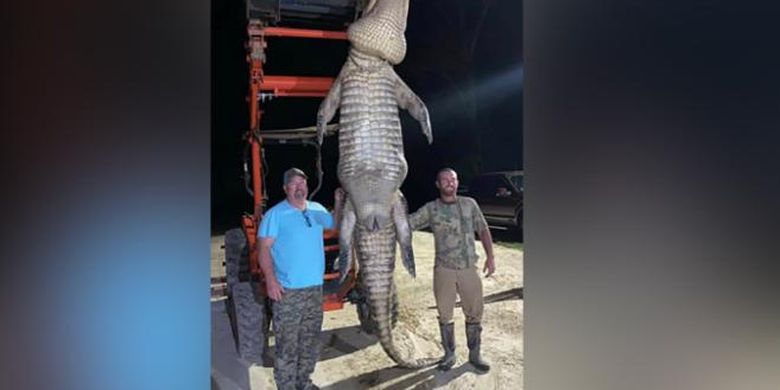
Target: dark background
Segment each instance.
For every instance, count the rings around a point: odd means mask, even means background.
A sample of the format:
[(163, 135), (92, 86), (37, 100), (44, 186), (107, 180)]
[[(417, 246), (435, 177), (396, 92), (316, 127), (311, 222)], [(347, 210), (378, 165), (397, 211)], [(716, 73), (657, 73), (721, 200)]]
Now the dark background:
[[(425, 103), (430, 113), (435, 142), (428, 146), (417, 122), (405, 111), (401, 113), (405, 151), (409, 172), (402, 188), (412, 211), (438, 194), (433, 184), (435, 173), (442, 167), (451, 166), (459, 172), (462, 184), (466, 184), (474, 174), (487, 171), (522, 169), (522, 1), (429, 0), (411, 3), (406, 34), (408, 49), (404, 61), (394, 69)], [(248, 68), (245, 58), (246, 25), (244, 3), (237, 1), (214, 1), (212, 5), (212, 199), (212, 229), (215, 234), (239, 225), (241, 213), (252, 211), (252, 199), (243, 187), (242, 168), (244, 145), (242, 137), (248, 126), (248, 106), (245, 100), (248, 86)], [(283, 38), (269, 38), (265, 74), (273, 75), (336, 76), (346, 58), (349, 44), (345, 41), (335, 41)], [(265, 146), (269, 206), (283, 198), (280, 175), (291, 166), (298, 166), (310, 174), (310, 191), (316, 186), (315, 149), (310, 146), (269, 146)], [(313, 126), (321, 98), (277, 98), (265, 104), (261, 130), (270, 130)], [(324, 143), (322, 160), (324, 175), (322, 187), (313, 198), (329, 207), (332, 203), (332, 192), (338, 185), (336, 170), (338, 154), (336, 137), (327, 137)]]
[[(524, 388), (531, 390), (660, 390), (775, 390), (780, 382), (780, 323), (777, 243), (780, 219), (780, 102), (777, 6), (765, 1), (583, 1), (526, 2), (523, 12), (525, 224), (524, 287)], [(209, 389), (209, 313), (211, 153), (211, 4), (160, 1), (112, 3), (3, 2), (0, 86), (2, 214), (0, 257), (0, 389)]]

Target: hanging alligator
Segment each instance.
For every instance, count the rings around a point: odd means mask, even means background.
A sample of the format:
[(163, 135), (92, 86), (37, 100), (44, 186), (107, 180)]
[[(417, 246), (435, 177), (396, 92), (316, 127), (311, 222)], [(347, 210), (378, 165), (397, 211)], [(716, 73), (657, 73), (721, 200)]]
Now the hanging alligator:
[(347, 35), (350, 45), (348, 57), (328, 94), (321, 104), (317, 115), (317, 137), (321, 145), (327, 124), (339, 109), (339, 159), (337, 169), (338, 178), (347, 194), (340, 229), (340, 254), (337, 266), (343, 279), (349, 271), (353, 245), (356, 249), (359, 271), (364, 282), (370, 314), (376, 322), (380, 343), (390, 358), (402, 367), (415, 368), (434, 364), (438, 359), (404, 359), (393, 343), (391, 331), (391, 304), (394, 291), (395, 243), (399, 241), (403, 264), (412, 277), (416, 275), (406, 201), (399, 189), (406, 176), (408, 167), (404, 156), (399, 108), (407, 110), (420, 124), (429, 144), (433, 141), (428, 111), (424, 103), (402, 80), (392, 68), (402, 61), (406, 53), (405, 31), (409, 0), (371, 0), (360, 18), (348, 28)]

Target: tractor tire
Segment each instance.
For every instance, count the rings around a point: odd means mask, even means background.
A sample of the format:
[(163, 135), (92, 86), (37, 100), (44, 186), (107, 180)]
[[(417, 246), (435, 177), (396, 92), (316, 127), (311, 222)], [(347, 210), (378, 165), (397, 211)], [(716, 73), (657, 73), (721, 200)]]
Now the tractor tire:
[(225, 260), (226, 282), (229, 290), (241, 280), (245, 281), (249, 280), (249, 251), (245, 234), (241, 228), (236, 228), (227, 231), (225, 234)]
[[(378, 327), (376, 322), (371, 316), (368, 302), (366, 298), (366, 290), (362, 286), (362, 280), (356, 287), (358, 290), (358, 297), (355, 303), (361, 330), (368, 334), (377, 335), (378, 331)], [(398, 300), (394, 282), (392, 286), (391, 328), (395, 328), (398, 317)]]
[(248, 260), (249, 254), (244, 233), (241, 229), (233, 229), (225, 233), (225, 261), (228, 298), (226, 302), (228, 315), (230, 319), (237, 351), (240, 357), (249, 362), (262, 365), (267, 360), (268, 348), (268, 339), (270, 324), (270, 304), (267, 298), (259, 296), (257, 283), (251, 280)]
[(250, 362), (262, 365), (268, 349), (268, 341), (267, 332), (264, 332), (269, 319), (267, 313), (265, 304), (256, 300), (255, 288), (255, 284), (251, 282), (240, 282), (233, 288), (231, 296), (232, 301), (235, 312), (236, 342), (238, 353), (244, 359)]

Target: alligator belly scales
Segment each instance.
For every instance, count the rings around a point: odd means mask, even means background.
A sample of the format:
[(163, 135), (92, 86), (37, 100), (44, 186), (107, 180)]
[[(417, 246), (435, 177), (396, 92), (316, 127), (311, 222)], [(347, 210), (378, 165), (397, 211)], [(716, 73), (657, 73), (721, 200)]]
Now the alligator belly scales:
[(359, 19), (349, 27), (347, 34), (351, 45), (348, 57), (326, 98), (322, 101), (317, 118), (318, 140), (321, 144), (327, 124), (339, 109), (339, 147), (338, 178), (347, 195), (344, 211), (340, 226), (340, 254), (337, 266), (343, 278), (349, 271), (353, 246), (357, 255), (359, 270), (364, 281), (370, 313), (378, 325), (378, 336), (383, 349), (395, 362), (404, 367), (421, 367), (435, 363), (436, 359), (404, 359), (394, 344), (391, 332), (391, 311), (396, 241), (400, 244), (403, 264), (411, 275), (416, 276), (406, 202), (399, 189), (407, 173), (407, 165), (404, 155), (399, 109), (406, 109), (420, 124), (428, 142), (433, 142), (428, 111), (424, 104), (394, 71), (393, 66), (402, 61), (406, 51), (404, 35), (409, 0), (372, 0)]

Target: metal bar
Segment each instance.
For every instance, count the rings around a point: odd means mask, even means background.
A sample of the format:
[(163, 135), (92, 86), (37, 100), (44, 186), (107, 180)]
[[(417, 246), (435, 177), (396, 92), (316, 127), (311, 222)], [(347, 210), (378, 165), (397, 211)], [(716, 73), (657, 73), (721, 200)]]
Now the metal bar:
[(305, 29), (301, 29), (281, 27), (267, 27), (262, 30), (265, 36), (272, 37), (281, 37), (304, 38), (324, 39), (345, 40), (347, 39), (347, 35), (345, 31), (333, 31), (325, 30)]
[(275, 91), (274, 94), (277, 97), (323, 97), (327, 96), (327, 91), (321, 92), (293, 92), (279, 91)]
[(263, 193), (261, 173), (262, 169), (262, 159), (260, 155), (261, 151), (261, 141), (259, 137), (251, 137), (252, 161), (252, 175), (254, 210), (254, 215), (255, 221), (259, 221), (259, 218), (262, 213)]
[[(262, 136), (263, 139), (284, 138), (300, 138), (305, 135), (308, 137), (316, 136), (317, 128), (316, 126), (309, 126), (305, 127), (286, 129), (264, 130), (255, 134), (259, 137)], [(331, 135), (338, 131), (339, 127), (338, 123), (327, 124), (325, 131), (326, 136)], [(338, 237), (338, 231), (332, 231), (330, 234), (327, 229), (325, 232), (331, 238)]]
[(257, 223), (253, 216), (244, 214), (242, 217), (242, 227), (246, 236), (249, 249), (249, 261), (251, 274), (260, 276), (261, 272), (259, 265), (259, 261), (257, 239)]
[(262, 70), (260, 62), (261, 61), (254, 60), (250, 61), (251, 66), (250, 75), (250, 83), (249, 102), (248, 100), (250, 115), (250, 130), (257, 130), (259, 127), (259, 95), (262, 77)]
[(335, 272), (333, 273), (328, 273), (324, 274), (324, 280), (334, 280), (339, 278), (340, 277), (340, 273), (339, 272)]
[(328, 92), (333, 84), (334, 78), (330, 77), (310, 77), (288, 76), (264, 76), (259, 87), (259, 91), (272, 91), (276, 94), (304, 93), (309, 94), (318, 94), (315, 96), (325, 96)]
[(338, 300), (339, 298), (337, 294), (329, 294), (324, 296), (323, 303), (323, 311), (329, 311), (338, 310), (342, 309), (344, 305), (342, 301)]

